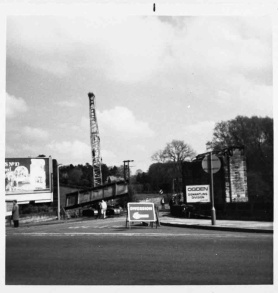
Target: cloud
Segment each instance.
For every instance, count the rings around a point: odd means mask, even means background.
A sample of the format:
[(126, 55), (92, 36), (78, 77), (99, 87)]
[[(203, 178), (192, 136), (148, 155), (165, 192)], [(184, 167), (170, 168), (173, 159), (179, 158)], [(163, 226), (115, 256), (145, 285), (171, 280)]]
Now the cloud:
[[(271, 23), (269, 19), (265, 17), (197, 17), (186, 22), (185, 26), (176, 32), (170, 46), (172, 54), (167, 56), (167, 62), (164, 62), (167, 68), (175, 68), (184, 72), (183, 78), (187, 80), (187, 84), (199, 84), (199, 86), (203, 83), (202, 87), (215, 85), (219, 85), (230, 88), (230, 77), (241, 74), (250, 79), (255, 73), (261, 77), (256, 82), (265, 82), (266, 76), (270, 79), (272, 68), (271, 35)], [(264, 29), (264, 34), (260, 33), (255, 28), (259, 26), (253, 24), (259, 22)]]
[(30, 126), (25, 126), (24, 128), (23, 126), (22, 134), (30, 139), (41, 140), (46, 140), (49, 136), (48, 132), (40, 128), (28, 127)]
[(90, 155), (91, 157), (91, 147), (87, 144), (77, 140), (76, 140), (72, 142), (68, 141), (64, 141), (60, 142), (53, 141), (47, 145), (47, 148), (54, 153), (52, 157), (57, 157), (58, 162), (59, 161), (61, 160), (65, 161), (66, 160), (71, 163), (71, 162), (78, 163), (84, 163), (91, 162)]
[(191, 125), (185, 126), (182, 130), (182, 134), (180, 133), (179, 137), (183, 137), (182, 139), (187, 143), (192, 146), (192, 147), (197, 153), (201, 153), (206, 152), (206, 145), (207, 141), (212, 140), (213, 130), (215, 126), (215, 122), (213, 121), (203, 121)]
[(224, 105), (228, 105), (231, 101), (231, 94), (223, 90), (219, 90), (217, 93), (217, 95), (216, 99), (218, 103)]
[(109, 60), (109, 66), (104, 63), (106, 73), (112, 80), (116, 80), (122, 82), (127, 82), (146, 81), (159, 71), (160, 66), (163, 61), (168, 49), (169, 42), (168, 39), (173, 32), (172, 28), (160, 22), (157, 18), (149, 17), (142, 18), (136, 17), (128, 17), (106, 28), (103, 32), (99, 40), (103, 47), (106, 48), (107, 59)]
[(83, 117), (85, 116), (81, 117), (81, 119), (80, 126), (85, 129), (88, 130), (89, 130), (90, 126), (90, 121), (89, 117)]
[(13, 118), (20, 114), (21, 113), (27, 112), (28, 108), (27, 104), (23, 98), (13, 96), (6, 93), (6, 118)]
[(117, 157), (116, 154), (112, 151), (103, 149), (102, 151), (101, 149), (101, 153), (102, 161), (103, 163), (108, 165), (109, 166), (119, 165), (118, 155)]
[[(273, 117), (273, 91), (272, 86), (254, 84), (249, 82), (245, 82), (247, 83), (240, 89), (239, 96), (241, 102), (237, 104), (241, 111), (244, 115), (249, 116), (255, 115), (262, 116), (262, 112), (266, 116)], [(252, 104), (252, 107), (249, 106)]]
[(211, 84), (211, 80), (215, 80), (216, 75), (225, 85), (229, 84), (229, 79), (224, 78), (225, 74), (242, 74), (250, 78), (254, 75), (258, 75), (260, 80), (270, 79), (270, 75), (272, 63), (271, 44), (271, 20), (267, 17), (254, 16), (234, 17), (177, 17), (171, 21), (163, 21), (163, 17), (145, 17), (131, 16), (103, 17), (94, 15), (94, 17), (78, 16), (71, 17), (37, 16), (8, 17), (7, 28), (7, 54), (32, 66), (57, 75), (61, 77), (68, 75), (76, 68), (89, 70), (93, 75), (97, 72), (99, 76), (115, 81), (132, 83), (149, 81), (152, 77), (157, 76), (164, 79), (157, 81), (167, 84), (167, 80), (175, 80), (177, 75), (189, 85), (192, 81), (191, 72), (198, 73), (199, 83)]
[(36, 142), (32, 142), (32, 144), (23, 142), (22, 141), (18, 142), (15, 141), (11, 142), (6, 142), (5, 153), (5, 155), (8, 159), (8, 157), (12, 158), (13, 157), (23, 157), (21, 158), (28, 157), (35, 157), (41, 154), (48, 155), (48, 151), (43, 148), (41, 144), (41, 143)]
[(97, 115), (100, 126), (101, 125), (120, 134), (124, 135), (128, 135), (128, 137), (151, 137), (155, 134), (149, 127), (148, 123), (141, 121), (137, 120), (133, 113), (128, 109), (124, 107), (118, 107), (118, 106), (113, 109), (109, 110), (104, 110), (103, 112), (97, 111)]
[(104, 18), (95, 16), (89, 18), (85, 17), (55, 17), (43, 16), (38, 17), (34, 16), (30, 17), (22, 16), (20, 17), (9, 17), (7, 28), (7, 50), (8, 56), (22, 61), (35, 68), (39, 68), (43, 70), (61, 77), (68, 75), (75, 67), (82, 68), (86, 68), (95, 71), (99, 71), (112, 80), (133, 82), (140, 80), (146, 80), (156, 71), (163, 58), (167, 36), (172, 33), (167, 32), (172, 28), (159, 22), (157, 18), (127, 17)]
[(58, 105), (63, 107), (67, 107), (72, 108), (77, 106), (77, 103), (72, 101), (60, 101), (56, 103)]
[(146, 146), (141, 144), (138, 144), (134, 146), (133, 150), (136, 151), (142, 152), (146, 152), (147, 150)]

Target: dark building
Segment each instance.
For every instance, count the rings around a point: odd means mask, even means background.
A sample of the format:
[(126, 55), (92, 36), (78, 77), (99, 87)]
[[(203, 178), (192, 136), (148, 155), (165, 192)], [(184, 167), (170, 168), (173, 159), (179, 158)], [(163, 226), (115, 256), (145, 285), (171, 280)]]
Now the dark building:
[[(235, 146), (212, 152), (221, 160), (221, 166), (218, 172), (213, 174), (214, 188), (214, 198), (215, 204), (221, 204), (235, 202), (248, 202), (247, 183), (247, 179), (246, 160), (243, 146)], [(183, 165), (183, 180), (185, 187), (191, 185), (210, 185), (210, 174), (204, 171), (202, 164), (203, 159), (210, 153), (199, 154), (192, 162), (185, 162)]]

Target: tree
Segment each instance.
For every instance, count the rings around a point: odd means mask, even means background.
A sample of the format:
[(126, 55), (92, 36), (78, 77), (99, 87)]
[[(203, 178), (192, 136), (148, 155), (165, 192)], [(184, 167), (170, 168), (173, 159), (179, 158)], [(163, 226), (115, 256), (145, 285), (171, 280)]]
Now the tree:
[(173, 162), (170, 162), (166, 163), (155, 163), (150, 166), (148, 172), (148, 180), (151, 186), (152, 191), (156, 191), (157, 192), (161, 189), (165, 192), (171, 192), (172, 190), (172, 183), (174, 178), (178, 178), (179, 176), (176, 172), (176, 170)]
[(140, 168), (136, 171), (136, 175), (131, 176), (131, 178), (130, 182), (133, 186), (136, 193), (141, 193), (150, 192), (150, 181), (148, 173), (143, 172)]
[(69, 184), (76, 185), (76, 186), (80, 185), (81, 178), (82, 174), (83, 174), (81, 169), (79, 168), (75, 168), (72, 170), (70, 170), (69, 175)]
[(207, 143), (212, 149), (217, 150), (233, 146), (244, 146), (245, 150), (247, 167), (247, 181), (249, 193), (249, 198), (255, 198), (262, 195), (269, 200), (269, 194), (273, 194), (273, 119), (268, 117), (263, 118), (261, 117), (253, 116), (250, 118), (243, 116), (238, 116), (234, 119), (220, 122), (215, 125), (212, 141)]
[(109, 175), (109, 169), (106, 164), (101, 164), (102, 180), (103, 184), (106, 182), (107, 178)]
[(140, 174), (144, 173), (141, 169), (137, 169), (135, 173), (136, 176)]
[(168, 143), (167, 144), (165, 148), (156, 152), (152, 155), (152, 159), (155, 161), (163, 163), (166, 162), (173, 162), (178, 163), (191, 160), (196, 154), (196, 152), (192, 149), (190, 145), (183, 142), (184, 141), (176, 140), (172, 140), (172, 142)]
[[(191, 160), (195, 155), (196, 157), (196, 152), (194, 151), (190, 145), (180, 140), (172, 140), (172, 142), (166, 144), (166, 147), (162, 150), (160, 150), (153, 154), (152, 159), (160, 163), (173, 162), (174, 172), (176, 175), (176, 177), (178, 183), (178, 178), (182, 178), (182, 163), (186, 161), (191, 161)], [(184, 183), (185, 182), (182, 182), (182, 186), (183, 186), (182, 190), (185, 196)], [(178, 192), (180, 191), (179, 189)]]
[(151, 159), (154, 161), (158, 162), (163, 163), (165, 162), (167, 158), (166, 159), (166, 155), (164, 151), (165, 150), (160, 150), (156, 152), (152, 155)]
[(109, 176), (110, 176), (122, 177), (122, 179), (124, 175), (123, 172), (123, 166), (118, 167), (116, 166), (112, 166), (114, 167), (109, 167)]

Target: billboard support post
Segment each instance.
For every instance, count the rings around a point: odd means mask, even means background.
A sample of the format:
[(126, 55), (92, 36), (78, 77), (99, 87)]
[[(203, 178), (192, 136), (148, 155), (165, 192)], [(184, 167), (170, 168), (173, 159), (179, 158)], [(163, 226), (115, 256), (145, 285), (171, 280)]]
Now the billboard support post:
[(59, 174), (59, 168), (64, 165), (60, 164), (58, 164), (57, 167), (57, 191), (58, 197), (57, 202), (58, 200), (57, 209), (57, 213), (58, 221), (60, 221), (60, 189)]

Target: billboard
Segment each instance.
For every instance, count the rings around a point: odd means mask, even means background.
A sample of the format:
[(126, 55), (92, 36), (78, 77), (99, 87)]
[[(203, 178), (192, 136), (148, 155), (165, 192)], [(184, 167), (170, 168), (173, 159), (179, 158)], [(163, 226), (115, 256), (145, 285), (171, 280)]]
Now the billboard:
[(42, 158), (5, 158), (5, 188), (6, 200), (11, 200), (15, 199), (21, 202), (37, 201), (41, 202), (46, 201), (53, 201), (52, 178), (52, 161), (51, 157), (47, 158), (43, 157)]
[(186, 193), (187, 203), (206, 202), (210, 202), (210, 186), (208, 185), (189, 185), (191, 186), (186, 186)]

